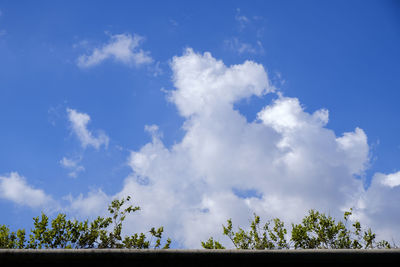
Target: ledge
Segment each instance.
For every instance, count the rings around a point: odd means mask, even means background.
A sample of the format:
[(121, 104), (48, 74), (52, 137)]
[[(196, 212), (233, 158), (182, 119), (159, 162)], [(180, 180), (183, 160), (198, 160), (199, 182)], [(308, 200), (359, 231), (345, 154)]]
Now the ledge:
[(158, 265), (167, 266), (225, 266), (228, 264), (243, 266), (249, 266), (262, 263), (269, 264), (278, 264), (281, 266), (294, 266), (300, 264), (306, 264), (309, 266), (335, 266), (339, 265), (353, 266), (371, 264), (377, 264), (380, 266), (391, 263), (400, 262), (400, 249), (358, 250), (267, 250), (260, 251), (248, 250), (176, 250), (172, 249), (168, 250), (141, 250), (119, 249), (56, 249), (52, 250), (44, 249), (39, 250), (17, 249), (0, 249), (0, 262), (1, 266), (11, 265), (16, 266), (20, 264), (34, 264), (64, 266), (76, 264), (89, 266), (94, 265), (101, 266), (104, 264), (112, 265), (129, 264), (133, 266), (154, 266)]

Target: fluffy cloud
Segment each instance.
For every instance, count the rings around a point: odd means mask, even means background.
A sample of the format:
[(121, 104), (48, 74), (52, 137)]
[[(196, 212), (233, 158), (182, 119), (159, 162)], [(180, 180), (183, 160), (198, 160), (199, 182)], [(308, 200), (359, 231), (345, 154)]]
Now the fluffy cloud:
[(123, 188), (116, 196), (131, 195), (142, 210), (128, 220), (127, 231), (146, 231), (150, 226), (164, 225), (167, 234), (185, 247), (195, 248), (200, 246), (200, 242), (212, 235), (223, 241), (227, 241), (221, 234), (221, 226), (229, 218), (239, 225), (247, 225), (253, 211), (265, 218), (279, 217), (288, 222), (298, 221), (311, 208), (322, 210), (340, 218), (344, 209), (356, 206), (364, 192), (362, 181), (354, 177), (363, 173), (367, 165), (369, 148), (366, 135), (360, 127), (339, 137), (325, 126), (329, 119), (329, 111), (322, 109), (310, 113), (304, 110), (298, 99), (280, 96), (260, 110), (256, 121), (250, 122), (232, 106), (236, 101), (253, 96), (261, 96), (275, 91), (263, 66), (250, 61), (227, 67), (223, 62), (212, 57), (210, 53), (199, 54), (188, 48), (182, 56), (174, 57), (171, 63), (176, 90), (170, 92), (168, 98), (176, 107), (185, 120), (183, 127), (186, 132), (182, 140), (169, 148), (163, 144), (161, 134), (156, 126), (146, 127), (152, 137), (152, 141), (130, 155), (129, 162), (133, 173), (126, 178)]
[(399, 207), (398, 203), (400, 203), (400, 172), (390, 174), (376, 173), (372, 179), (371, 185), (365, 193), (360, 198), (355, 209), (355, 217), (360, 220), (365, 222), (370, 227), (381, 237), (389, 241), (395, 241), (397, 245), (400, 239), (400, 228), (398, 223), (400, 219)]
[(385, 175), (385, 174), (379, 173), (375, 174), (375, 179), (373, 180), (378, 181), (384, 186), (386, 186), (390, 188), (394, 188), (400, 185), (400, 171), (395, 173)]
[(42, 189), (38, 189), (28, 184), (27, 180), (22, 176), (15, 172), (13, 172), (5, 176), (0, 176), (0, 198), (10, 201), (22, 206), (27, 206), (31, 208), (38, 208), (50, 213), (53, 214), (60, 211), (70, 213), (78, 217), (86, 217), (91, 216), (95, 217), (101, 214), (106, 214), (106, 209), (112, 198), (99, 189), (90, 191), (84, 198), (82, 194), (74, 197), (70, 194), (64, 197), (63, 196), (64, 203), (60, 203), (59, 201), (55, 200), (49, 195), (45, 193)]
[(86, 68), (94, 66), (99, 64), (105, 60), (109, 59), (113, 59), (118, 62), (129, 65), (133, 65), (138, 66), (154, 62), (150, 55), (150, 53), (139, 48), (140, 44), (144, 41), (144, 38), (138, 35), (134, 34), (133, 36), (129, 34), (118, 34), (110, 36), (110, 41), (106, 44), (99, 48), (95, 48), (90, 55), (81, 55), (78, 59), (77, 65), (82, 68)]
[(42, 208), (46, 207), (48, 209), (55, 208), (55, 203), (50, 196), (47, 195), (44, 191), (40, 189), (36, 189), (28, 184), (27, 183), (24, 177), (20, 176), (17, 172), (13, 172), (6, 176), (0, 176), (0, 198), (2, 198), (16, 203), (20, 205), (24, 205), (33, 208)]
[[(254, 212), (266, 219), (278, 217), (287, 222), (297, 222), (311, 209), (316, 209), (342, 220), (343, 211), (354, 207), (355, 214), (352, 218), (361, 220), (379, 233), (382, 238), (398, 237), (393, 235), (400, 230), (397, 224), (399, 218), (398, 205), (400, 198), (400, 174), (376, 174), (369, 189), (365, 190), (361, 179), (369, 163), (369, 148), (367, 135), (358, 127), (339, 136), (326, 127), (329, 120), (329, 112), (325, 109), (307, 112), (297, 98), (285, 97), (278, 93), (273, 101), (260, 110), (255, 121), (249, 121), (234, 107), (234, 103), (242, 99), (277, 92), (270, 83), (268, 75), (262, 65), (249, 61), (228, 67), (209, 53), (199, 54), (188, 48), (183, 55), (174, 57), (171, 63), (175, 90), (169, 92), (168, 97), (185, 119), (183, 126), (185, 133), (183, 139), (167, 148), (162, 141), (162, 134), (156, 125), (146, 126), (152, 140), (137, 151), (132, 151), (127, 161), (133, 172), (125, 179), (122, 190), (112, 197), (131, 196), (142, 209), (133, 216), (128, 218), (125, 230), (129, 232), (148, 231), (150, 227), (163, 225), (168, 236), (179, 242), (182, 247), (191, 248), (200, 247), (200, 242), (212, 236), (229, 245), (229, 241), (221, 234), (222, 226), (231, 217), (235, 224), (246, 228)], [(109, 199), (103, 192), (90, 192), (88, 197), (81, 196), (71, 201), (78, 208)]]
[(78, 197), (74, 197), (70, 194), (63, 198), (69, 203), (64, 207), (64, 211), (70, 212), (78, 216), (85, 217), (89, 216), (95, 217), (106, 213), (106, 209), (111, 201), (111, 197), (105, 194), (102, 190), (98, 189), (98, 190), (91, 190), (85, 198), (81, 193)]
[(227, 112), (231, 111), (233, 103), (241, 99), (253, 96), (261, 96), (274, 90), (270, 84), (266, 73), (262, 65), (257, 64), (251, 61), (247, 61), (242, 64), (229, 67), (225, 66), (223, 62), (215, 59), (207, 52), (200, 56), (195, 53), (191, 49), (187, 49), (184, 56), (173, 58), (171, 66), (173, 71), (173, 81), (178, 90), (172, 91), (169, 98), (177, 107), (182, 116), (187, 117), (195, 114), (199, 115), (203, 115), (221, 112)]
[(68, 118), (70, 122), (72, 131), (77, 136), (81, 143), (82, 147), (87, 148), (85, 147), (91, 146), (97, 149), (99, 149), (103, 144), (106, 148), (108, 146), (109, 138), (107, 135), (100, 131), (96, 137), (87, 129), (87, 125), (90, 120), (90, 116), (85, 113), (81, 113), (73, 109), (67, 108)]

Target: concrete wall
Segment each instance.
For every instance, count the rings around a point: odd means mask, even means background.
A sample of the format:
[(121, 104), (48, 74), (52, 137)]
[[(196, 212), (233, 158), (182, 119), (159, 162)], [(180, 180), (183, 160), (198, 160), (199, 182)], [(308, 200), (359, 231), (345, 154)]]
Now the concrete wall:
[(0, 266), (34, 266), (38, 265), (57, 266), (104, 266), (114, 267), (131, 266), (221, 266), (300, 266), (304, 264), (308, 266), (368, 266), (372, 264), (376, 266), (384, 266), (390, 264), (397, 266), (400, 262), (400, 249), (382, 250), (274, 250), (262, 251), (240, 250), (139, 250), (117, 249), (97, 249), (63, 250), (59, 249), (51, 250), (0, 249)]

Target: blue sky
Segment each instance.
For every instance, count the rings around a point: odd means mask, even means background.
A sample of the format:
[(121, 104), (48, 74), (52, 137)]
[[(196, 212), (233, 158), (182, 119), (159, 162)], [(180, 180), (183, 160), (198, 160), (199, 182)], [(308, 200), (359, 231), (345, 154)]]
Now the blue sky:
[[(201, 1), (148, 1), (144, 2), (122, 1), (0, 1), (0, 198), (1, 222), (13, 228), (32, 226), (31, 218), (44, 209), (51, 213), (62, 211), (81, 218), (94, 216), (80, 207), (93, 205), (93, 211), (102, 211), (100, 206), (114, 197), (130, 193), (145, 208), (155, 208), (160, 202), (152, 198), (152, 194), (169, 195), (172, 210), (185, 222), (175, 223), (158, 211), (142, 215), (143, 225), (129, 221), (132, 230), (146, 228), (144, 224), (164, 224), (179, 246), (194, 247), (203, 236), (221, 232), (220, 224), (230, 217), (240, 218), (255, 211), (265, 216), (278, 216), (295, 221), (324, 194), (331, 196), (317, 208), (336, 214), (344, 207), (356, 207), (358, 218), (375, 227), (385, 225), (378, 232), (390, 237), (397, 231), (392, 214), (399, 211), (395, 206), (400, 182), (400, 129), (398, 121), (400, 92), (400, 4), (395, 1)], [(298, 214), (264, 209), (273, 203), (286, 204), (303, 212)], [(196, 233), (183, 235), (201, 219), (208, 220), (208, 226)], [(231, 165), (237, 166), (242, 178), (232, 178), (223, 169)], [(287, 199), (297, 181), (301, 185), (295, 203)], [(307, 164), (294, 162), (293, 155), (312, 165), (305, 170), (311, 178), (301, 174)], [(345, 198), (347, 202), (334, 206), (335, 198)], [(280, 172), (288, 182), (277, 182)], [(206, 161), (213, 155), (221, 156), (210, 162)], [(265, 169), (274, 170), (264, 178)], [(215, 197), (226, 193), (226, 200)], [(282, 165), (267, 165), (282, 160)], [(327, 190), (320, 194), (318, 186)], [(242, 157), (229, 158), (236, 153)]]

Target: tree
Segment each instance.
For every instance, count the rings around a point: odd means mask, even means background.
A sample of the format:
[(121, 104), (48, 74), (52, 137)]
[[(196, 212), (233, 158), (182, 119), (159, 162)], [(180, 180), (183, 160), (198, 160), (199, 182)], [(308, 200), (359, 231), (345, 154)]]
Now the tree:
[[(260, 222), (260, 217), (254, 213), (254, 219), (251, 223), (251, 230), (247, 232), (243, 229), (239, 227), (238, 231), (236, 232), (233, 231), (233, 226), (231, 218), (227, 220), (227, 226), (223, 226), (223, 234), (229, 237), (234, 246), (238, 249), (275, 249), (290, 248), (285, 238), (287, 231), (284, 227), (284, 223), (277, 218), (271, 221), (266, 222), (264, 226), (261, 229)], [(210, 249), (222, 249), (226, 248), (216, 241), (215, 242), (212, 237), (206, 242), (201, 243), (203, 248)], [(271, 222), (275, 225), (271, 228)]]
[[(344, 223), (340, 221), (336, 222), (332, 217), (311, 209), (308, 215), (304, 217), (301, 224), (292, 224), (292, 228), (290, 242), (286, 242), (287, 231), (282, 221), (277, 218), (266, 222), (261, 229), (260, 222), (260, 217), (255, 214), (248, 232), (239, 227), (237, 232), (233, 232), (232, 219), (227, 219), (227, 226), (223, 226), (223, 235), (228, 236), (234, 246), (238, 249), (256, 249), (260, 250), (269, 249), (346, 249), (391, 248), (390, 243), (384, 240), (378, 242), (375, 240), (376, 236), (371, 229), (363, 230), (359, 221), (354, 222), (351, 229), (347, 229), (348, 218), (352, 214), (352, 210), (344, 213)], [(207, 242), (201, 242), (202, 247), (206, 249), (224, 249), (225, 247), (211, 237)]]
[[(15, 248), (19, 249), (26, 248), (30, 249), (55, 248), (133, 248), (137, 249), (158, 248), (169, 249), (172, 240), (168, 238), (162, 247), (162, 241), (163, 226), (156, 229), (152, 227), (149, 232), (151, 237), (149, 241), (144, 233), (136, 233), (130, 236), (126, 236), (122, 238), (122, 224), (128, 214), (140, 210), (140, 207), (129, 206), (123, 209), (123, 205), (130, 201), (130, 196), (119, 200), (117, 199), (112, 201), (108, 208), (111, 217), (98, 217), (92, 221), (87, 220), (83, 221), (71, 220), (66, 220), (66, 214), (60, 213), (51, 222), (49, 226), (49, 217), (43, 213), (39, 216), (34, 218), (34, 229), (32, 229), (27, 241), (24, 229), (13, 232), (5, 225), (0, 226), (0, 248)], [(151, 242), (154, 237), (156, 242)]]
[(343, 249), (392, 248), (388, 241), (383, 240), (376, 243), (376, 235), (369, 227), (367, 230), (363, 230), (359, 221), (355, 221), (352, 225), (352, 229), (347, 229), (348, 217), (352, 214), (352, 210), (344, 213), (344, 223), (340, 221), (337, 224), (332, 217), (311, 209), (308, 215), (302, 220), (302, 224), (292, 225), (292, 235), (291, 239), (294, 243), (295, 248), (311, 249), (318, 248)]

